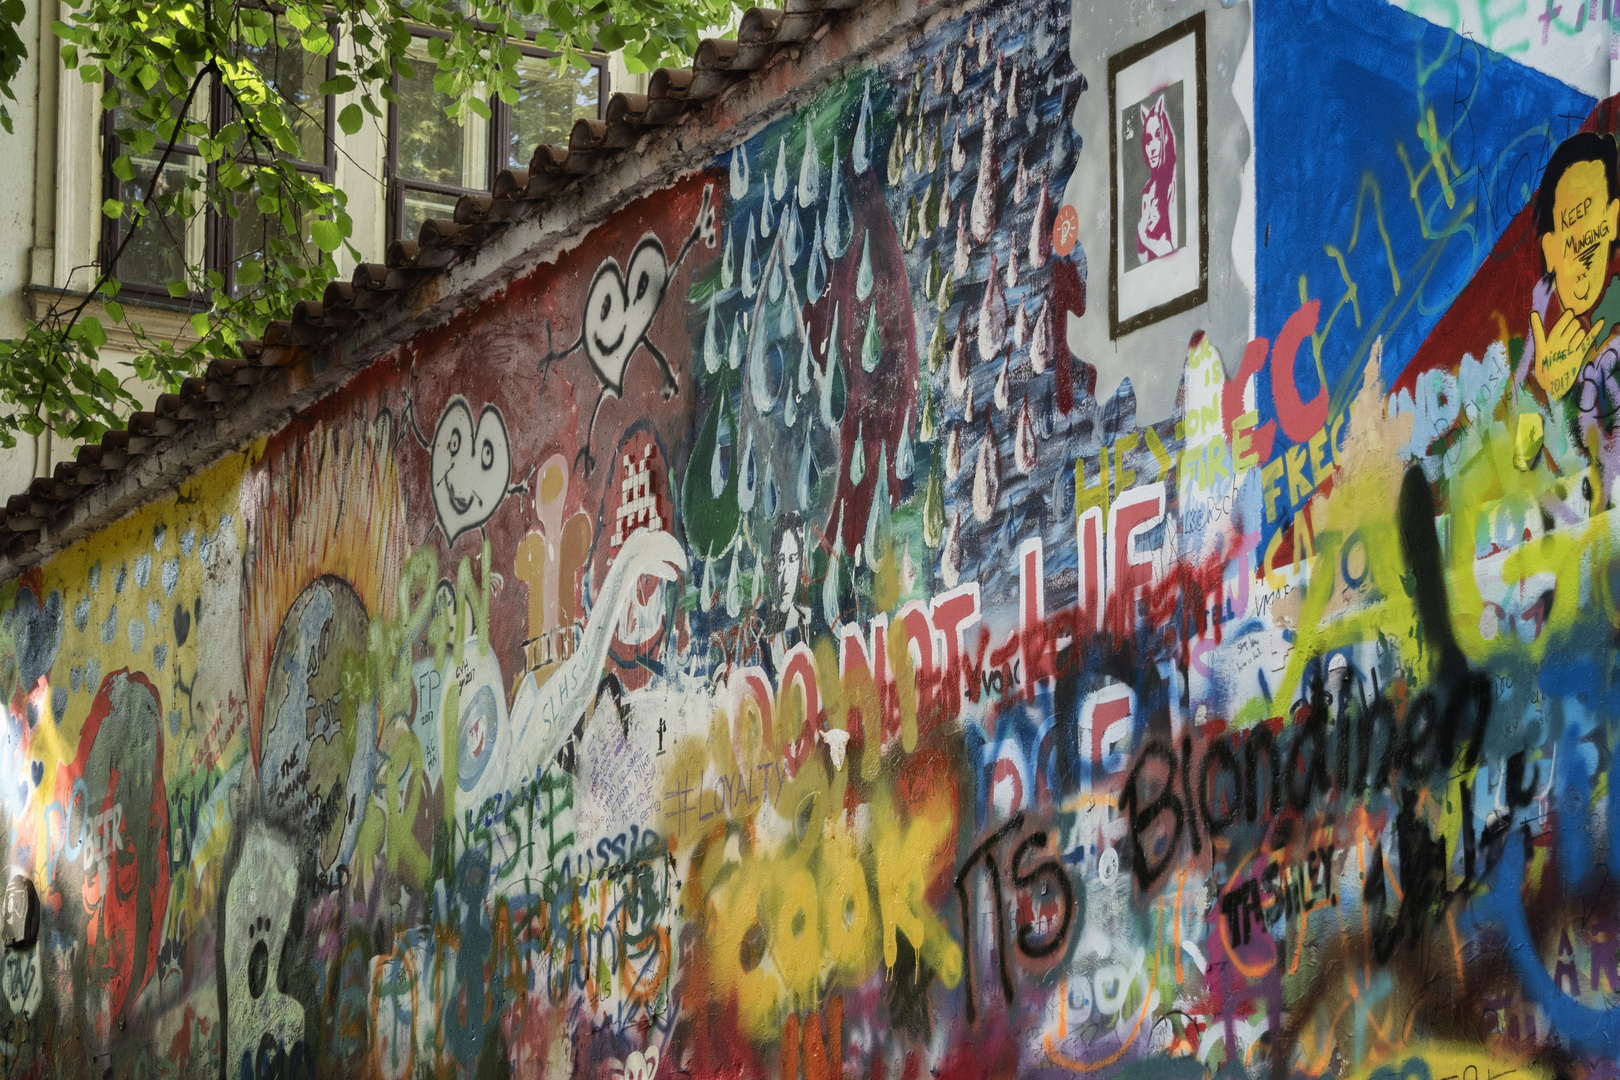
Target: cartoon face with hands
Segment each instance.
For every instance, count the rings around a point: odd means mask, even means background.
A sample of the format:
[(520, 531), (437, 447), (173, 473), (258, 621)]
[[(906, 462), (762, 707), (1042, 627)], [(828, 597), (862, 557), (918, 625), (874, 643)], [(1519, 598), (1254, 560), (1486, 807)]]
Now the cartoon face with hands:
[(663, 378), (663, 395), (666, 401), (680, 391), (675, 369), (648, 334), (677, 269), (698, 240), (711, 249), (717, 245), (716, 208), (713, 204), (713, 184), (704, 187), (701, 206), (691, 234), (686, 238), (674, 260), (668, 259), (662, 240), (648, 232), (633, 249), (626, 272), (613, 256), (600, 262), (587, 291), (579, 337), (560, 352), (551, 347), (548, 323), (548, 351), (537, 367), (544, 375), (553, 364), (576, 350), (583, 352), (601, 389), (583, 447), (575, 461), (584, 460), (588, 472), (594, 461), (590, 454), (595, 424), (607, 397), (623, 398), (626, 368), (635, 352), (644, 351), (653, 360)]
[(1531, 312), (1531, 326), (1535, 349), (1534, 377), (1553, 401), (1568, 394), (1594, 348), (1604, 340), (1605, 320), (1599, 319), (1588, 327), (1585, 320), (1601, 300), (1608, 277), (1608, 265), (1620, 227), (1620, 197), (1616, 181), (1616, 148), (1612, 137), (1584, 131), (1561, 144), (1548, 164), (1536, 202), (1536, 222), (1544, 266), (1562, 308), (1562, 315), (1548, 328), (1538, 312)]

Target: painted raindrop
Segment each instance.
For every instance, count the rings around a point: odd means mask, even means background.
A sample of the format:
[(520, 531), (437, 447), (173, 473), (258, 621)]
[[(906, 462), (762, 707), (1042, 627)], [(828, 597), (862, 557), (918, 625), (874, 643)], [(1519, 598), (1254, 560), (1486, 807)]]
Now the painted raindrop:
[(835, 259), (842, 257), (852, 243), (854, 227), (853, 210), (841, 179), (842, 171), (838, 155), (838, 145), (836, 135), (833, 142), (833, 162), (827, 210), (827, 224), (825, 232), (826, 254)]
[(782, 260), (775, 258), (772, 262), (772, 269), (768, 281), (767, 295), (773, 303), (780, 301), (785, 284)]
[(998, 50), (996, 58), (996, 63), (993, 74), (992, 83), (995, 93), (999, 94), (1002, 92), (1004, 79), (1004, 62), (1005, 58), (1004, 51)]
[(958, 172), (965, 167), (967, 160), (967, 155), (961, 144), (961, 136), (962, 119), (958, 117), (955, 125), (950, 153), (950, 164), (953, 172)]
[(757, 412), (767, 416), (775, 407), (775, 393), (771, 386), (766, 367), (766, 352), (768, 335), (763, 324), (766, 320), (762, 319), (749, 336), (748, 345), (748, 369), (746, 373), (751, 398)]
[(704, 569), (699, 597), (700, 609), (706, 613), (712, 610), (714, 593), (713, 574), (713, 559), (704, 560)]
[(864, 174), (870, 166), (872, 145), (872, 109), (870, 87), (870, 79), (867, 78), (851, 151), (851, 162), (856, 175)]
[(703, 350), (705, 369), (711, 375), (718, 372), (723, 361), (721, 345), (718, 340), (715, 297), (711, 296), (708, 309)]
[(722, 414), (718, 419), (715, 444), (710, 463), (710, 486), (712, 495), (717, 499), (722, 497), (731, 480), (732, 432), (730, 418), (722, 408)]
[(744, 317), (740, 312), (734, 319), (733, 328), (728, 350), (728, 369), (737, 370), (740, 366), (743, 358), (744, 346), (744, 331), (743, 327)]
[(1001, 479), (1001, 464), (999, 454), (999, 447), (990, 412), (985, 413), (984, 430), (980, 441), (975, 470), (972, 499), (974, 516), (982, 524), (990, 523), (998, 504)]
[(774, 518), (780, 507), (780, 492), (772, 461), (767, 457), (763, 491), (763, 510), (766, 518)]
[(1039, 191), (1038, 198), (1031, 222), (1028, 249), (1028, 263), (1031, 270), (1043, 269), (1050, 257), (1051, 248), (1050, 201), (1047, 184), (1044, 175), (1038, 185)]
[(888, 538), (892, 513), (888, 480), (887, 446), (881, 448), (872, 504), (868, 513), (867, 524), (864, 536), (864, 546), (868, 565), (875, 570), (878, 566), (881, 544)]
[(965, 279), (969, 272), (971, 265), (971, 247), (966, 219), (966, 212), (964, 208), (958, 207), (958, 217), (956, 241), (953, 264), (953, 271), (956, 276)]
[(1035, 317), (1029, 353), (1032, 367), (1036, 374), (1042, 374), (1046, 371), (1052, 356), (1052, 330), (1047, 301), (1044, 297)]
[(949, 385), (953, 398), (959, 401), (967, 394), (970, 384), (970, 362), (968, 356), (968, 334), (966, 324), (966, 307), (959, 317), (959, 324), (952, 352), (949, 374)]
[(805, 128), (805, 147), (799, 171), (798, 200), (800, 206), (808, 208), (815, 204), (820, 197), (821, 166), (819, 151), (815, 145), (814, 130), (815, 115), (813, 111), (807, 120)]
[(835, 430), (843, 416), (845, 405), (845, 385), (838, 345), (840, 311), (836, 305), (828, 343), (826, 368), (821, 377), (820, 411), (823, 424), (830, 430)]
[(722, 288), (731, 288), (735, 280), (735, 264), (733, 243), (734, 239), (732, 232), (728, 228), (726, 244), (722, 260), (721, 275)]
[(827, 268), (825, 258), (821, 222), (820, 217), (816, 216), (815, 232), (812, 239), (810, 261), (806, 278), (806, 295), (811, 303), (817, 302), (823, 293), (827, 283)]
[(962, 459), (960, 424), (953, 424), (950, 428), (947, 437), (944, 459), (945, 474), (948, 479), (955, 480), (961, 471)]
[(1016, 249), (1009, 244), (1006, 250), (1007, 261), (1004, 274), (1005, 285), (1009, 289), (1017, 287), (1019, 280), (1018, 254)]
[(856, 296), (858, 300), (864, 302), (870, 298), (874, 283), (874, 277), (871, 263), (870, 250), (870, 231), (868, 230), (863, 240), (863, 249), (856, 277)]
[(938, 549), (942, 541), (945, 525), (945, 503), (942, 471), (938, 460), (931, 470), (924, 496), (922, 519), (923, 541), (930, 549)]
[(739, 472), (738, 505), (743, 514), (753, 510), (758, 494), (758, 474), (755, 456), (753, 428), (749, 428), (745, 436)]
[(837, 625), (840, 613), (839, 593), (840, 589), (840, 564), (844, 555), (842, 535), (839, 535), (828, 561), (827, 570), (823, 584), (823, 613), (829, 627)]
[(742, 145), (733, 149), (730, 161), (730, 190), (732, 199), (740, 201), (747, 196), (750, 180), (750, 167), (746, 150)]
[(985, 362), (993, 359), (1005, 344), (1008, 316), (1007, 306), (1000, 277), (997, 273), (997, 257), (992, 251), (989, 274), (979, 314), (977, 332), (979, 355)]
[(895, 474), (897, 479), (902, 480), (908, 479), (913, 475), (915, 461), (911, 438), (910, 419), (910, 412), (908, 408), (903, 424), (900, 438), (896, 446), (895, 465)]
[(1015, 348), (1021, 348), (1025, 343), (1027, 336), (1027, 318), (1024, 304), (1021, 301), (1017, 308), (1014, 321), (1013, 340)]
[(977, 181), (971, 205), (970, 224), (973, 238), (980, 243), (986, 243), (993, 233), (996, 221), (997, 179), (999, 168), (994, 147), (994, 115), (987, 111), (985, 121)]
[(923, 401), (918, 436), (919, 440), (924, 443), (933, 443), (936, 435), (936, 420), (934, 400), (930, 380), (924, 379), (921, 388)]
[(807, 438), (800, 458), (795, 485), (795, 498), (800, 512), (808, 511), (811, 503), (811, 491), (819, 479), (819, 471), (815, 465), (811, 441)]
[(1006, 115), (1009, 120), (1017, 118), (1019, 112), (1017, 100), (1018, 96), (1018, 85), (1019, 69), (1015, 62), (1011, 67), (1008, 85), (1007, 96)]
[(734, 552), (728, 574), (725, 599), (725, 609), (729, 617), (736, 618), (741, 612), (742, 601), (738, 571), (739, 554)]
[(1009, 353), (994, 384), (992, 398), (997, 411), (1005, 411), (1010, 403), (1010, 366), (1011, 354)]
[(812, 357), (809, 339), (807, 335), (801, 338), (801, 349), (798, 376), (798, 392), (800, 396), (810, 394), (812, 386)]
[(1027, 397), (1021, 407), (1014, 438), (1014, 455), (1015, 463), (1020, 472), (1028, 475), (1034, 472), (1037, 462), (1037, 441)]
[(774, 197), (778, 200), (782, 199), (787, 190), (788, 178), (788, 173), (786, 151), (786, 136), (779, 141), (779, 150), (772, 188)]
[(954, 93), (960, 94), (965, 86), (965, 61), (966, 47), (958, 48), (951, 80), (951, 85)]
[(769, 238), (773, 227), (771, 217), (772, 201), (767, 192), (762, 191), (762, 206), (760, 220), (760, 237)]
[(863, 422), (858, 420), (857, 432), (850, 451), (851, 459), (849, 469), (849, 479), (852, 485), (859, 486), (865, 477), (866, 467), (866, 454), (864, 442), (864, 431)]
[(802, 245), (802, 230), (798, 207), (795, 200), (790, 200), (782, 216), (784, 233), (781, 238), (783, 245), (783, 256), (788, 267), (795, 266), (801, 253)]
[(1015, 173), (1015, 180), (1013, 190), (1013, 199), (1015, 204), (1022, 205), (1028, 194), (1030, 182), (1030, 178), (1024, 162), (1024, 150), (1021, 146), (1019, 151)]
[(873, 305), (870, 309), (861, 349), (861, 365), (864, 371), (870, 373), (876, 370), (882, 359), (876, 305)]
[(742, 267), (742, 293), (745, 298), (752, 298), (757, 292), (758, 270), (755, 243), (754, 217), (750, 214), (748, 232), (746, 237)]

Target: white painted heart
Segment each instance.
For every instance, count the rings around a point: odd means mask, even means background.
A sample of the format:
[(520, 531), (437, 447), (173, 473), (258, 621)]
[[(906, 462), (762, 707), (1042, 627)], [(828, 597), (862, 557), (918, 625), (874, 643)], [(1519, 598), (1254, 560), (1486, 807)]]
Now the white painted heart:
[(588, 359), (604, 387), (622, 398), (624, 373), (631, 355), (643, 340), (663, 298), (669, 274), (667, 259), (663, 246), (656, 236), (649, 234), (640, 241), (631, 256), (628, 274), (623, 274), (616, 259), (608, 258), (599, 266), (588, 291), (584, 318), (583, 345)]
[(493, 405), (485, 405), (475, 426), (471, 410), (465, 398), (458, 395), (451, 398), (440, 417), (432, 443), (430, 471), (433, 498), (440, 525), (451, 544), (462, 534), (483, 525), (494, 513), (510, 487), (510, 450), (507, 430), (501, 412)]

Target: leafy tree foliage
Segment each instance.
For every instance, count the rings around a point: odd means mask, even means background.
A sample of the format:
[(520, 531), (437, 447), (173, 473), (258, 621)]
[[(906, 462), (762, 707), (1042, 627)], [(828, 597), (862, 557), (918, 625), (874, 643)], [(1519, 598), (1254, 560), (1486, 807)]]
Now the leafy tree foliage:
[[(491, 96), (509, 105), (566, 111), (566, 101), (524, 103), (522, 39), (557, 53), (556, 65), (567, 66), (591, 50), (622, 50), (632, 71), (690, 55), (704, 29), (727, 23), (732, 0), (338, 0), (268, 3), (263, 0), (69, 0), (68, 18), (54, 23), (64, 65), (86, 83), (98, 85), (123, 151), (109, 164), (124, 197), (107, 199), (102, 212), (120, 222), (120, 242), (93, 271), (89, 296), (62, 301), (20, 338), (0, 341), (0, 422), (0, 444), (50, 428), (70, 439), (96, 438), (137, 404), (132, 388), (100, 361), (108, 331), (97, 311), (126, 326), (140, 345), (133, 376), (171, 390), (214, 356), (238, 355), (238, 342), (260, 336), (270, 320), (287, 317), (300, 299), (318, 299), (337, 272), (335, 256), (341, 248), (357, 259), (346, 193), (296, 162), (320, 157), (325, 95), (349, 97), (334, 121), (345, 136), (385, 119), (387, 103), (400, 101), (391, 76), (415, 82), (418, 66), (431, 65), (433, 90), (451, 102), (445, 110), (455, 121), (489, 120)], [(164, 339), (131, 320), (119, 300), (123, 285), (111, 268), (133, 265), (160, 270), (171, 296), (194, 300), (193, 341)], [(209, 213), (236, 237), (231, 276), (175, 255), (187, 227)], [(23, 17), (23, 0), (0, 0), (0, 88), (5, 94), (26, 53), (14, 29)], [(411, 26), (434, 30), (424, 43)]]

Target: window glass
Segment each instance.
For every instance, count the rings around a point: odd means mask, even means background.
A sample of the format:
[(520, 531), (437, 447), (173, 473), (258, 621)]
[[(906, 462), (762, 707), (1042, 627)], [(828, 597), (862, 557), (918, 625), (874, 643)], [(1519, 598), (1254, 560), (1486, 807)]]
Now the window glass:
[[(163, 145), (162, 136), (168, 132), (157, 132), (157, 125), (137, 115), (132, 108), (122, 106), (113, 112), (113, 129), (139, 129), (152, 130), (159, 138), (159, 146)], [(208, 79), (204, 84), (193, 97), (193, 102), (189, 115), (192, 119), (206, 122), (208, 114)], [(170, 97), (168, 104), (168, 113), (171, 117), (178, 116), (185, 97), (184, 93)], [(194, 137), (181, 130), (176, 145), (189, 146), (195, 143)]]
[(415, 239), (423, 222), (430, 218), (451, 219), (459, 196), (429, 192), (416, 189), (407, 188), (402, 191), (403, 203), (403, 238)]
[(524, 56), (520, 62), (521, 79), (518, 90), (518, 99), (511, 107), (510, 131), (506, 156), (508, 168), (527, 168), (536, 146), (547, 143), (566, 144), (570, 130), (578, 118), (597, 118), (600, 95), (600, 68), (583, 69), (574, 64), (557, 71), (550, 59)]
[[(228, 221), (232, 240), (231, 255), (233, 269), (238, 268), (247, 260), (264, 261), (268, 229), (270, 237), (293, 240), (284, 233), (280, 217), (261, 214), (252, 201), (238, 201), (240, 216)], [(297, 241), (301, 256), (294, 261), (306, 267), (317, 261), (317, 254), (310, 239), (306, 237), (301, 241)], [(252, 289), (235, 286), (233, 277), (233, 292), (238, 296)], [(303, 220), (300, 213), (297, 220)]]
[(327, 61), (325, 57), (304, 52), (298, 45), (298, 32), (278, 18), (279, 42), (275, 37), (258, 47), (246, 47), (244, 57), (251, 61), (262, 77), (278, 91), (286, 102), (293, 133), (300, 146), (299, 158), (304, 161), (321, 162), (325, 160), (326, 117), (327, 99), (319, 93), (319, 87), (326, 77)]
[(484, 189), (489, 186), (487, 153), (489, 125), (469, 113), (465, 124), (459, 124), (444, 112), (452, 98), (433, 89), (436, 63), (428, 58), (423, 44), (412, 50), (413, 79), (400, 79), (399, 126), (397, 173), (402, 178), (458, 187)]
[[(151, 194), (156, 194), (149, 213), (124, 249), (119, 261), (119, 277), (127, 283), (160, 286), (185, 277), (186, 267), (200, 265), (204, 238), (204, 226), (200, 215), (185, 216), (176, 208), (165, 208), (160, 200), (182, 190), (190, 169), (199, 167), (197, 159), (186, 155), (171, 155), (159, 178), (156, 169), (161, 150), (150, 155), (131, 158), (135, 176), (121, 186), (120, 198), (129, 206), (140, 204)], [(120, 228), (128, 230), (130, 214), (127, 210)]]

